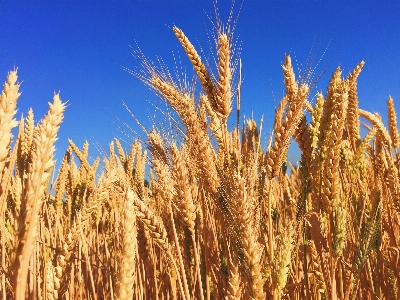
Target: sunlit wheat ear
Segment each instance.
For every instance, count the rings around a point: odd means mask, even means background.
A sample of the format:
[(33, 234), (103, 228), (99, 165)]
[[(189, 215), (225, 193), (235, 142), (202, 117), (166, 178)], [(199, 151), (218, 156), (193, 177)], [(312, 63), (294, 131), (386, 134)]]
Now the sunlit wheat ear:
[(387, 102), (388, 110), (389, 132), (390, 138), (391, 136), (392, 144), (393, 148), (397, 149), (399, 146), (399, 135), (398, 131), (397, 122), (396, 112), (394, 106), (394, 101), (393, 99), (390, 95)]
[(131, 189), (127, 189), (124, 196), (125, 196), (122, 225), (122, 250), (119, 259), (119, 265), (115, 297), (120, 300), (125, 300), (132, 299), (134, 293), (135, 269), (137, 245), (136, 216), (134, 201), (135, 196), (139, 202), (140, 201), (137, 196)]
[(357, 169), (360, 169), (361, 174), (361, 180), (365, 179), (366, 173), (366, 162), (365, 158), (366, 152), (370, 143), (375, 136), (376, 134), (376, 127), (372, 127), (372, 128), (367, 134), (361, 141), (356, 149), (356, 151), (353, 160), (353, 167)]
[[(236, 213), (233, 217), (237, 225), (237, 232), (232, 233), (232, 242), (236, 242), (234, 239), (238, 238), (237, 245), (236, 244), (238, 255), (241, 261), (243, 277), (247, 280), (247, 290), (248, 294), (251, 299), (264, 299), (265, 295), (262, 288), (264, 283), (261, 272), (260, 261), (263, 247), (260, 246), (257, 240), (257, 233), (258, 225), (252, 214), (252, 205), (251, 192), (246, 185), (245, 179), (239, 176), (233, 178), (233, 174), (229, 174), (234, 181), (226, 192), (232, 195), (229, 202), (233, 201), (237, 203), (227, 203), (231, 206), (235, 206)], [(236, 199), (232, 196), (238, 197)]]
[[(307, 98), (309, 90), (308, 86), (306, 84), (302, 84), (291, 101), (288, 97), (289, 106), (280, 127), (277, 121), (277, 128), (274, 128), (274, 140), (272, 148), (268, 150), (265, 160), (265, 164), (269, 178), (271, 179), (276, 176), (277, 176), (283, 162), (287, 150), (289, 146), (289, 140), (295, 133), (296, 129), (304, 114), (303, 105)], [(294, 88), (289, 79), (287, 89), (289, 94)], [(283, 68), (286, 72), (287, 67)], [(284, 75), (289, 78), (292, 76)]]
[(214, 155), (214, 150), (211, 145), (210, 138), (207, 133), (205, 125), (200, 118), (194, 103), (194, 99), (189, 94), (183, 94), (170, 84), (163, 81), (159, 78), (156, 77), (151, 79), (154, 89), (159, 92), (162, 97), (167, 100), (171, 107), (175, 109), (186, 128), (186, 139), (192, 156), (197, 160), (196, 164), (207, 189), (214, 194), (218, 185), (217, 173), (215, 167)]
[(351, 73), (347, 79), (349, 87), (348, 96), (348, 106), (346, 120), (347, 129), (349, 133), (349, 137), (353, 147), (357, 146), (360, 139), (360, 134), (359, 130), (360, 126), (358, 111), (358, 106), (357, 83), (357, 79), (365, 63), (362, 60)]
[(128, 174), (132, 174), (135, 160), (136, 153), (137, 151), (141, 151), (141, 147), (138, 141), (135, 141), (131, 144), (131, 148), (128, 156), (126, 160), (125, 171)]
[(285, 59), (285, 64), (281, 67), (283, 68), (284, 82), (287, 91), (286, 93), (290, 102), (297, 93), (298, 89), (298, 84), (296, 81), (290, 56), (286, 54)]
[(381, 118), (376, 115), (364, 110), (360, 109), (358, 111), (360, 116), (368, 120), (373, 125), (377, 128), (377, 132), (380, 134), (383, 140), (382, 141), (386, 147), (390, 147), (392, 145), (392, 141), (389, 133), (386, 128), (382, 122)]
[(60, 101), (59, 94), (55, 94), (53, 98), (53, 103), (49, 103), (49, 111), (39, 126), (34, 138), (34, 150), (32, 154), (32, 162), (28, 176), (25, 185), (27, 189), (26, 197), (24, 200), (24, 205), (21, 211), (20, 220), (19, 244), (17, 250), (17, 258), (15, 264), (16, 299), (24, 299), (27, 281), (26, 280), (30, 257), (34, 248), (36, 239), (38, 232), (39, 213), (43, 203), (43, 194), (45, 190), (44, 184), (50, 176), (49, 171), (53, 165), (54, 144), (56, 140), (56, 135), (63, 118), (65, 104)]
[(205, 109), (204, 114), (206, 111), (208, 116), (210, 120), (210, 121), (208, 125), (210, 128), (217, 141), (219, 146), (223, 148), (226, 148), (225, 142), (223, 134), (224, 133), (223, 124), (220, 117), (218, 115), (212, 108), (210, 104), (206, 95), (202, 94), (200, 96), (200, 103)]
[(339, 166), (340, 148), (344, 129), (347, 107), (348, 87), (346, 82), (340, 81), (340, 84), (331, 91), (335, 94), (330, 95), (328, 92), (327, 101), (332, 101), (332, 110), (331, 119), (328, 121), (332, 123), (330, 130), (331, 131), (327, 140), (326, 143), (328, 151), (326, 161), (325, 159), (323, 186), (323, 195), (322, 199), (335, 202), (336, 197), (339, 197), (340, 190), (339, 175)]
[(63, 195), (65, 191), (65, 187), (67, 178), (68, 171), (69, 165), (68, 167), (68, 162), (70, 158), (71, 153), (70, 148), (68, 148), (62, 160), (57, 179), (56, 184), (56, 189), (55, 200), (56, 206), (60, 209), (62, 208), (63, 202)]
[(17, 101), (20, 95), (19, 90), (20, 84), (16, 84), (17, 78), (17, 71), (10, 71), (7, 77), (7, 81), (3, 85), (3, 90), (0, 97), (0, 175), (2, 174), (7, 158), (10, 152), (10, 146), (12, 137), (11, 130), (12, 128), (16, 127), (18, 123), (14, 117), (17, 111), (16, 108)]
[(185, 152), (178, 149), (175, 145), (171, 145), (172, 174), (174, 178), (174, 182), (176, 194), (176, 200), (175, 202), (180, 211), (184, 223), (189, 229), (193, 233), (195, 232), (196, 206), (193, 202), (192, 185), (190, 181), (190, 176), (188, 168), (185, 161)]
[(115, 140), (116, 145), (119, 157), (119, 158), (124, 166), (126, 165), (126, 156), (121, 144), (119, 140), (120, 139), (115, 138), (114, 140)]
[(31, 162), (32, 142), (33, 144), (34, 128), (35, 128), (34, 123), (34, 116), (33, 111), (30, 107), (27, 117), (25, 121), (25, 125), (23, 137), (21, 140), (20, 150), (19, 148), (20, 153), (17, 164), (18, 164), (18, 170), (19, 174), (26, 174), (28, 170), (28, 167)]
[(219, 76), (217, 86), (218, 84), (217, 95), (217, 111), (222, 118), (226, 120), (230, 113), (231, 109), (231, 96), (232, 98), (231, 89), (231, 81), (230, 56), (230, 48), (229, 39), (226, 34), (219, 34), (218, 39), (218, 49), (219, 63), (218, 74)]
[[(322, 114), (323, 109), (324, 101), (323, 95), (320, 93), (318, 93), (316, 103), (313, 109), (312, 118), (309, 127), (310, 136), (312, 149), (315, 150), (317, 144), (320, 128), (320, 121)], [(312, 158), (314, 158), (314, 153), (312, 153)]]
[(310, 132), (309, 132), (305, 116), (303, 116), (297, 128), (295, 133), (294, 138), (298, 144), (300, 149), (304, 155), (307, 161), (307, 165), (309, 165), (312, 154), (313, 149), (311, 145)]
[(159, 132), (153, 129), (153, 130), (148, 133), (149, 142), (150, 146), (150, 151), (153, 157), (159, 160), (164, 163), (168, 163), (168, 159), (167, 154), (165, 148), (165, 144)]
[(80, 151), (78, 147), (74, 144), (72, 140), (69, 140), (69, 143), (71, 148), (74, 152), (78, 158), (80, 162), (81, 166), (82, 166), (87, 170), (85, 171), (90, 172), (91, 169), (89, 163), (88, 163), (86, 158), (83, 152)]
[(173, 31), (181, 44), (195, 70), (197, 75), (208, 98), (213, 108), (217, 110), (218, 105), (217, 104), (215, 94), (215, 87), (213, 83), (212, 78), (206, 68), (197, 52), (194, 47), (189, 40), (185, 35), (182, 30), (174, 26)]
[(312, 163), (313, 174), (316, 184), (313, 186), (318, 187), (322, 204), (325, 209), (331, 209), (331, 202), (338, 192), (338, 170), (340, 143), (342, 137), (347, 105), (347, 84), (341, 80), (341, 69), (337, 68), (331, 78), (328, 89), (326, 99), (324, 103), (319, 129), (318, 142), (315, 158)]

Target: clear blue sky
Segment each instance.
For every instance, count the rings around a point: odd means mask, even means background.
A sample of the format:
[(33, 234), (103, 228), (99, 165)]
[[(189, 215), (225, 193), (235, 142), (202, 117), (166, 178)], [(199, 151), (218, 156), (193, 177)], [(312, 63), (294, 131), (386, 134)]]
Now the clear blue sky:
[[(57, 159), (62, 156), (67, 146), (67, 139), (71, 138), (80, 148), (86, 139), (91, 143), (91, 156), (97, 156), (94, 142), (107, 149), (109, 142), (115, 137), (125, 138), (118, 127), (122, 124), (116, 117), (138, 129), (134, 121), (122, 106), (122, 99), (145, 125), (149, 125), (148, 116), (154, 109), (147, 102), (156, 101), (157, 97), (137, 79), (123, 70), (120, 66), (134, 67), (129, 58), (130, 45), (138, 44), (146, 55), (153, 59), (159, 54), (168, 63), (172, 62), (172, 52), (179, 52), (183, 61), (187, 64), (187, 59), (170, 28), (175, 25), (181, 28), (196, 47), (208, 49), (206, 29), (212, 29), (207, 15), (214, 16), (212, 0), (184, 1), (140, 0), (134, 1), (1, 1), (0, 5), (0, 81), (4, 82), (8, 71), (16, 66), (22, 84), (18, 115), (25, 114), (31, 106), (38, 121), (47, 111), (47, 102), (51, 101), (54, 91), (61, 91), (61, 99), (70, 101), (59, 134), (57, 145)], [(243, 66), (242, 113), (250, 116), (253, 112), (257, 122), (265, 114), (264, 129), (265, 139), (272, 126), (274, 108), (284, 92), (281, 66), (285, 53), (291, 53), (296, 70), (305, 62), (312, 47), (318, 59), (329, 45), (318, 71), (324, 69), (325, 73), (314, 91), (326, 91), (328, 79), (339, 64), (345, 75), (362, 59), (367, 62), (359, 78), (359, 98), (361, 107), (382, 114), (386, 122), (386, 103), (389, 93), (395, 99), (396, 107), (400, 110), (400, 1), (261, 1), (245, 0), (241, 11), (236, 33), (243, 45), (242, 56)], [(231, 1), (219, 0), (219, 10), (223, 20), (227, 17)]]

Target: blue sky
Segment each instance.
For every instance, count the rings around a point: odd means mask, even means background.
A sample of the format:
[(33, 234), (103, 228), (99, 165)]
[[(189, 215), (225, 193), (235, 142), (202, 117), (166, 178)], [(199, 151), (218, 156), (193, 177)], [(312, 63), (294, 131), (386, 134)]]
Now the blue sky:
[[(144, 125), (150, 125), (148, 116), (153, 114), (154, 108), (149, 104), (158, 98), (137, 79), (123, 70), (120, 65), (132, 68), (129, 45), (137, 43), (145, 54), (153, 60), (158, 54), (173, 68), (173, 52), (179, 55), (184, 63), (189, 62), (170, 28), (175, 25), (181, 28), (198, 49), (201, 45), (208, 54), (206, 30), (212, 29), (208, 16), (214, 21), (212, 0), (167, 1), (155, 0), (123, 1), (6, 1), (0, 1), (0, 80), (4, 82), (8, 71), (18, 66), (19, 81), (22, 81), (18, 115), (25, 114), (31, 106), (37, 120), (43, 117), (55, 91), (61, 91), (61, 99), (69, 103), (59, 134), (56, 158), (60, 159), (67, 146), (67, 139), (71, 138), (80, 148), (85, 140), (90, 140), (92, 156), (99, 156), (95, 144), (107, 149), (109, 143), (115, 136), (130, 141), (120, 130), (121, 120), (142, 134), (122, 104), (123, 100)], [(314, 91), (326, 91), (328, 79), (339, 64), (346, 76), (362, 58), (367, 62), (359, 78), (359, 98), (361, 107), (374, 112), (380, 112), (386, 122), (386, 101), (389, 94), (394, 98), (396, 107), (400, 110), (400, 1), (262, 1), (244, 0), (235, 34), (242, 43), (243, 78), (242, 91), (242, 113), (248, 116), (254, 115), (257, 122), (264, 113), (264, 140), (272, 127), (274, 110), (284, 91), (281, 65), (286, 52), (292, 55), (296, 73), (302, 68), (311, 50), (316, 56), (316, 61), (326, 52), (317, 70), (326, 72), (318, 82)], [(220, 0), (218, 4), (222, 20), (226, 20), (232, 1)], [(236, 12), (241, 4), (237, 1)]]

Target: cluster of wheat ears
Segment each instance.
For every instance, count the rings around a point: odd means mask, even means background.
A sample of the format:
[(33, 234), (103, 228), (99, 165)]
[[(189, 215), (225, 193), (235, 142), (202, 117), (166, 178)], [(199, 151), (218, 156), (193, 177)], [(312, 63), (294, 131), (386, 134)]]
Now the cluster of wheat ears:
[[(94, 162), (88, 158), (88, 142), (80, 149), (71, 140), (57, 172), (54, 167), (54, 143), (66, 106), (55, 93), (47, 115), (36, 126), (32, 110), (18, 122), (15, 118), (17, 101), (20, 96), (16, 70), (9, 73), (0, 98), (0, 291), (1, 299), (300, 299), (395, 299), (399, 297), (400, 251), (400, 225), (399, 138), (393, 100), (388, 98), (388, 130), (378, 114), (359, 109), (357, 93), (357, 78), (363, 66), (362, 61), (346, 78), (338, 67), (334, 72), (325, 95), (319, 93), (313, 106), (310, 99), (310, 84), (295, 77), (290, 57), (286, 55), (282, 68), (286, 91), (276, 111), (273, 129), (268, 145), (260, 145), (261, 126), (251, 119), (245, 120), (244, 125), (231, 128), (226, 124), (234, 105), (240, 110), (240, 63), (234, 49), (233, 31), (216, 25), (214, 67), (204, 61), (180, 28), (172, 28), (194, 68), (195, 81), (175, 77), (163, 63), (156, 64), (147, 59), (139, 49), (133, 52), (139, 63), (133, 73), (154, 91), (170, 109), (170, 126), (144, 129), (146, 139), (134, 141), (126, 150), (117, 139), (110, 143), (109, 155), (103, 156), (103, 170), (99, 171), (99, 157)], [(302, 152), (299, 166), (294, 166), (287, 161), (287, 149), (294, 139)], [(367, 133), (363, 138), (360, 133), (360, 116), (364, 120)], [(15, 140), (10, 131), (18, 126)]]

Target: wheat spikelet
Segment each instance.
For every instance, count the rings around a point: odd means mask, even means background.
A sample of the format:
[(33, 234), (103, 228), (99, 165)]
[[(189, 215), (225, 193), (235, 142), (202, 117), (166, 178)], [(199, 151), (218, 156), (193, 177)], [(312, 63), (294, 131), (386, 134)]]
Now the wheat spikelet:
[[(320, 121), (318, 141), (319, 144), (323, 144), (328, 137), (331, 132), (333, 125), (331, 121), (332, 115), (334, 111), (335, 105), (335, 101), (338, 97), (337, 96), (341, 94), (341, 72), (340, 68), (337, 68), (331, 78), (328, 88), (326, 99), (324, 103), (322, 115)], [(323, 146), (317, 146), (322, 150)]]
[(232, 264), (229, 270), (229, 274), (228, 285), (225, 299), (228, 300), (236, 300), (240, 299), (240, 275), (238, 266), (234, 266)]
[[(70, 258), (73, 257), (73, 251), (75, 247), (76, 241), (70, 229), (70, 231), (65, 235), (65, 240), (62, 244), (62, 252), (57, 257), (56, 276), (60, 282), (60, 286), (58, 290), (60, 295), (63, 296), (68, 289), (68, 284), (71, 278), (71, 270), (73, 267), (73, 263)], [(71, 228), (72, 230), (76, 226), (76, 222)]]
[(160, 93), (167, 101), (177, 112), (183, 114), (182, 107), (180, 102), (181, 98), (182, 98), (181, 93), (178, 89), (171, 84), (165, 81), (158, 76), (153, 76), (153, 77), (149, 79), (150, 83), (154, 86), (154, 89)]
[(20, 93), (18, 92), (20, 85), (16, 83), (18, 77), (17, 75), (17, 71), (11, 71), (8, 75), (6, 81), (3, 86), (3, 90), (0, 97), (0, 174), (2, 174), (5, 166), (6, 160), (9, 154), (9, 149), (11, 142), (12, 136), (11, 129), (17, 126), (18, 122), (14, 118), (16, 111), (16, 106)]

